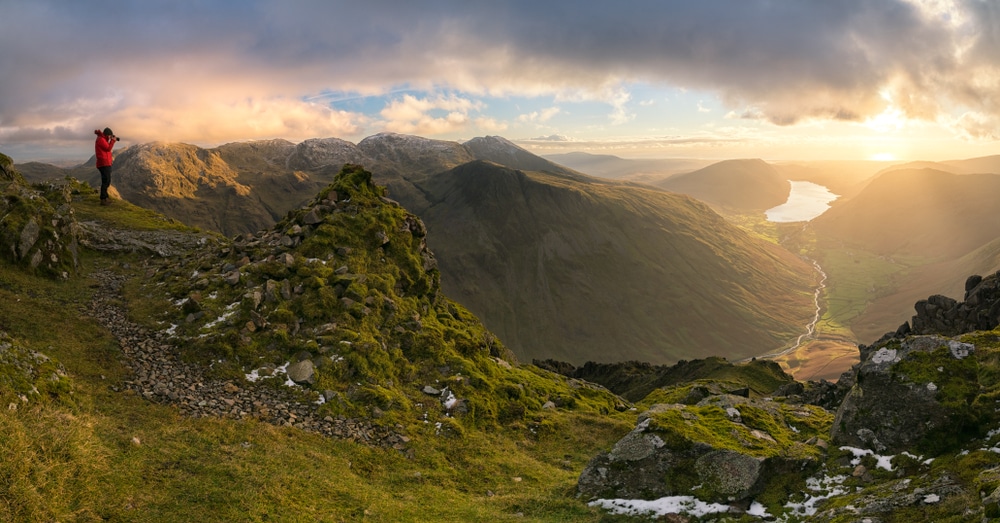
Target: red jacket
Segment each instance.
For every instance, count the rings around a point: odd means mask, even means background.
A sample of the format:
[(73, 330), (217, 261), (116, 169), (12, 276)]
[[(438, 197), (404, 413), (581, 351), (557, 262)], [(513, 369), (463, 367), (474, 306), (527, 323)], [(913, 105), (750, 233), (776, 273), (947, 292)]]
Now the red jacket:
[(115, 143), (115, 139), (105, 137), (101, 131), (96, 130), (94, 131), (97, 136), (95, 143), (96, 167), (112, 166), (112, 149)]

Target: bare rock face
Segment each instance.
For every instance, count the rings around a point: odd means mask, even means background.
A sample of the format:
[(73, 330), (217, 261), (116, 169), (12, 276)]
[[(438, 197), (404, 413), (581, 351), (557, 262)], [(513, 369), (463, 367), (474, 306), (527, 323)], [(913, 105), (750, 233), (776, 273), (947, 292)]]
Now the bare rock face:
[(925, 300), (918, 301), (914, 306), (917, 313), (912, 319), (912, 332), (919, 334), (941, 334), (951, 336), (979, 330), (990, 330), (1000, 324), (1000, 272), (984, 277), (976, 275), (970, 276), (966, 281), (964, 302), (959, 302), (946, 296), (934, 295)]
[(935, 454), (972, 437), (975, 432), (981, 404), (974, 402), (979, 391), (978, 368), (974, 345), (936, 335), (884, 339), (869, 347), (861, 346), (861, 362), (856, 371), (854, 384), (838, 410), (831, 434), (834, 443), (870, 449), (878, 453), (895, 453), (914, 450)]

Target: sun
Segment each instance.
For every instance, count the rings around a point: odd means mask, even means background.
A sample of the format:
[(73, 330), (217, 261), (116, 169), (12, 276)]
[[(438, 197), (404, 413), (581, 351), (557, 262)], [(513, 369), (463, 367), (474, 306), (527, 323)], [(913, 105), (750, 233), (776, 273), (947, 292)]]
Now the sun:
[(870, 160), (883, 162), (892, 161), (896, 159), (894, 154), (886, 152), (880, 152), (870, 156)]

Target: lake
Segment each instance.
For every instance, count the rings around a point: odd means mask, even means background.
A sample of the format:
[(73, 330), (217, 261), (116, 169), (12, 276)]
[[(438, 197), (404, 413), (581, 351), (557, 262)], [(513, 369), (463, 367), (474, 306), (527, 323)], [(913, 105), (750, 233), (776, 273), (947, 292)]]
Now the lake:
[(765, 212), (767, 220), (773, 222), (791, 222), (808, 221), (820, 215), (831, 207), (829, 203), (835, 200), (839, 197), (824, 186), (806, 181), (790, 181), (791, 187), (788, 199), (784, 204), (771, 208)]

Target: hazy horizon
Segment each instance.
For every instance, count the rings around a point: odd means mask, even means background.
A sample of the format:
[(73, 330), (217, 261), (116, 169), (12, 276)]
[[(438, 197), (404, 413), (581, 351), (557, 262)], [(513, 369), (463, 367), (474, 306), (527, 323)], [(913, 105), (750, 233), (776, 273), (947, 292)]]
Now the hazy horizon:
[(353, 142), (383, 131), (460, 141), (477, 136), (501, 135), (539, 155), (577, 151), (631, 158), (763, 158), (772, 161), (837, 160), (938, 161), (995, 155), (1000, 137), (1000, 37), (1000, 10), (988, 3), (965, 0), (908, 0), (774, 3), (763, 0), (720, 0), (692, 3), (640, 1), (619, 5), (591, 2), (537, 4), (532, 2), (404, 4), (302, 1), (145, 2), (124, 0), (105, 10), (76, 2), (0, 0), (6, 24), (0, 35), (0, 150), (20, 161), (77, 157), (91, 149), (92, 130), (110, 126), (129, 144), (157, 141), (192, 143), (204, 147), (256, 139), (282, 138), (293, 141), (334, 136)]

